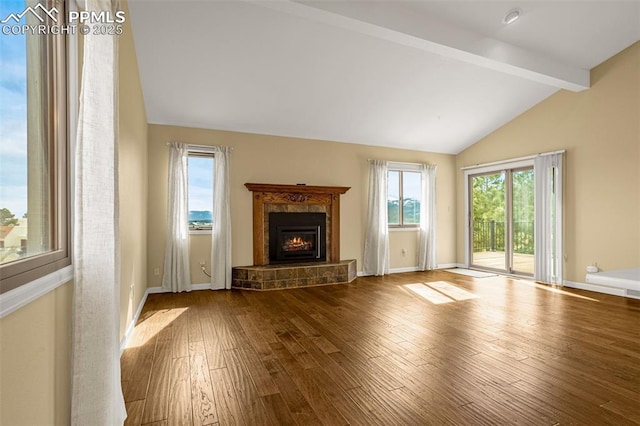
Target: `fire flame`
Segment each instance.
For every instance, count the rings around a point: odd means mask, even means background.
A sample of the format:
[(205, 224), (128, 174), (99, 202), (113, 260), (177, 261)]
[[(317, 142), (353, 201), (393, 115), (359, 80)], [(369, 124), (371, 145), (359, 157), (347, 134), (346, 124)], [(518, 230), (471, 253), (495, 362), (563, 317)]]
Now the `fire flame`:
[(285, 251), (295, 251), (312, 250), (313, 246), (312, 242), (304, 240), (303, 238), (298, 236), (299, 237), (294, 237), (285, 241), (283, 247)]

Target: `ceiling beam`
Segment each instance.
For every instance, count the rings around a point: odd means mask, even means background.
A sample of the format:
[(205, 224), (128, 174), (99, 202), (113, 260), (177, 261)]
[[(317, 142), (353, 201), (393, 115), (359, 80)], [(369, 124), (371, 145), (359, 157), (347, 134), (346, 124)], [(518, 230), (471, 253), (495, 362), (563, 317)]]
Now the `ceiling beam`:
[(246, 0), (250, 3), (294, 15), (320, 23), (345, 29), (402, 45), (408, 46), (451, 59), (461, 61), (558, 88), (577, 92), (590, 88), (590, 71), (576, 68), (528, 50), (451, 25), (416, 12), (399, 2), (366, 2), (278, 1)]

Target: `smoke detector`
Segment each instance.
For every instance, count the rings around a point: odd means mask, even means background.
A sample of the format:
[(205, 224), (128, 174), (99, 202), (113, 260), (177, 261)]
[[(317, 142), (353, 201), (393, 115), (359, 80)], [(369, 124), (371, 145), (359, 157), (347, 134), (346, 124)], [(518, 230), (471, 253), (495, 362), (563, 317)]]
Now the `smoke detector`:
[(517, 9), (513, 9), (508, 12), (507, 12), (502, 21), (502, 23), (507, 25), (515, 22), (520, 18), (521, 14), (521, 10), (516, 8)]

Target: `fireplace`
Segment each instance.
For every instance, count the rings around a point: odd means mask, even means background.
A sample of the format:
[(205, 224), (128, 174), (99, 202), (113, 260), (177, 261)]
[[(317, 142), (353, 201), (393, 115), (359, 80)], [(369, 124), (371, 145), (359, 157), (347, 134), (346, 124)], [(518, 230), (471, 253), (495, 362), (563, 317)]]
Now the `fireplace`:
[(326, 213), (304, 213), (270, 212), (269, 217), (269, 263), (322, 262), (326, 261)]
[(349, 187), (268, 184), (246, 183), (245, 186), (252, 192), (253, 204), (253, 266), (233, 266), (232, 279), (232, 287), (237, 289), (268, 290), (296, 288), (353, 282), (357, 275), (356, 260), (340, 260), (340, 195), (346, 193)]
[[(275, 262), (271, 254), (273, 240), (271, 235), (270, 217), (271, 213), (319, 213), (324, 215), (324, 220), (311, 226), (322, 226), (318, 239), (322, 252), (319, 258), (328, 263), (340, 264), (340, 195), (348, 191), (350, 187), (318, 186), (310, 186), (303, 184), (290, 185), (272, 184), (246, 183), (245, 185), (253, 194), (253, 266), (269, 265)], [(321, 263), (314, 255), (314, 259), (298, 259), (303, 263), (316, 260)], [(308, 223), (296, 223), (289, 226), (308, 226)], [(275, 260), (276, 265), (284, 262)]]

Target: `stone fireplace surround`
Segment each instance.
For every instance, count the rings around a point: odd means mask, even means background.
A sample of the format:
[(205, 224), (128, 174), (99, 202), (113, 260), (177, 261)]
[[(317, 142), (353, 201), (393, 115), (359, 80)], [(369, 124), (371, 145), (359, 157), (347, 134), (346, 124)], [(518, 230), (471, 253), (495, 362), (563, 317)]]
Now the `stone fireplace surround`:
[[(233, 267), (232, 288), (263, 290), (293, 288), (351, 282), (356, 276), (356, 260), (340, 261), (340, 195), (351, 189), (347, 187), (262, 184), (246, 183), (245, 185), (253, 194), (253, 254), (254, 266)], [(269, 264), (269, 216), (270, 212), (317, 212), (326, 214), (326, 248), (327, 262), (321, 262), (294, 264)]]

